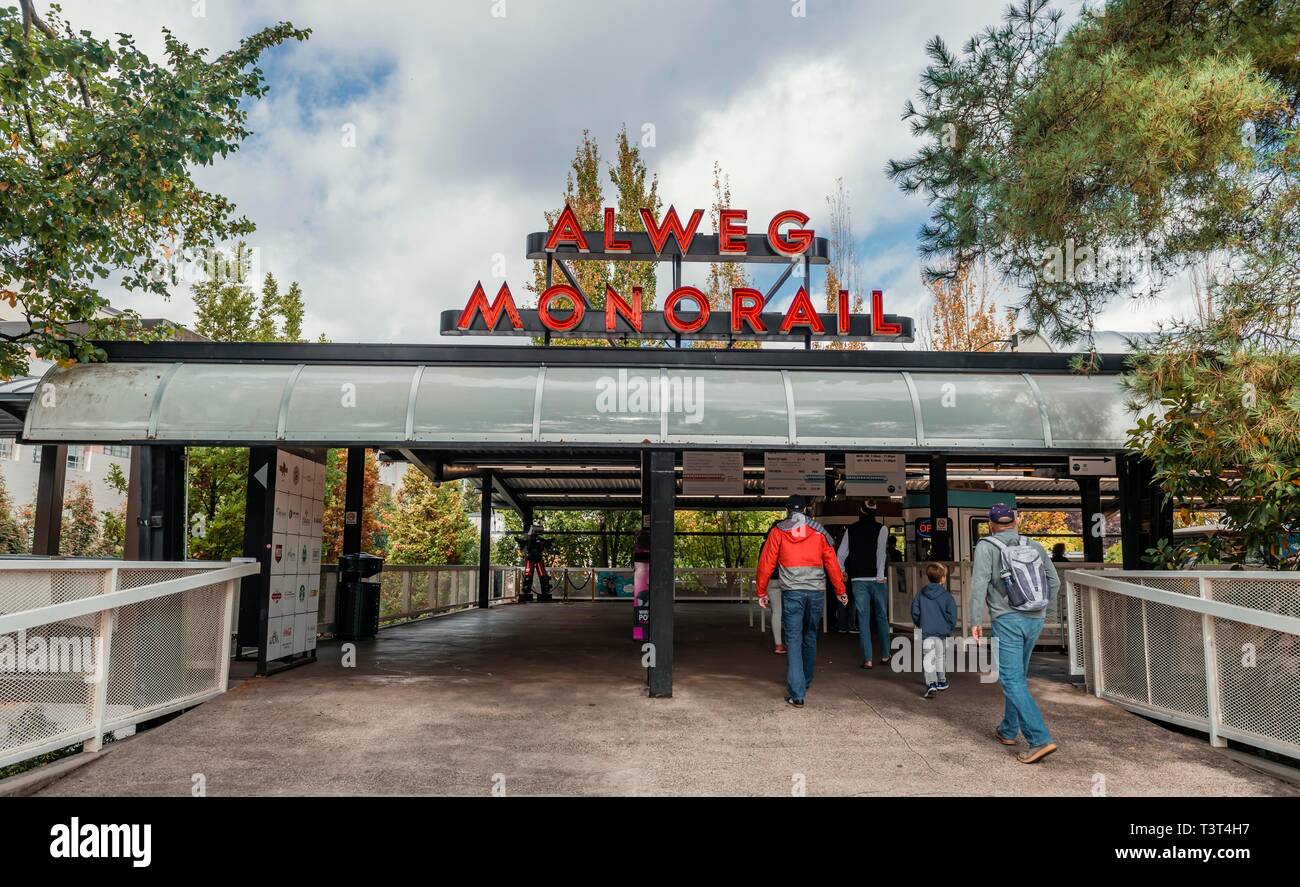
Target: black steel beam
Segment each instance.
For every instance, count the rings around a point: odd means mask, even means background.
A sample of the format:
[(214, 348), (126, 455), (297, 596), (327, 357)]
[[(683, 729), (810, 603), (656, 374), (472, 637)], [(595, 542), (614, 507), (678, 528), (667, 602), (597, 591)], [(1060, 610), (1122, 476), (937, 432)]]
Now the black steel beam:
[(255, 447), (249, 449), (243, 556), (256, 559), (260, 566), (260, 573), (241, 579), (237, 653), (248, 647), (257, 646), (257, 675), (267, 674), (267, 631), (269, 616), (269, 599), (272, 564), (272, 530), (274, 518), (277, 449), (273, 447)]
[(33, 548), (33, 555), (54, 557), (60, 555), (61, 534), (66, 473), (67, 445), (44, 445), (40, 447), (41, 458), (39, 469), (35, 505)]
[[(643, 449), (640, 455), (641, 466), (639, 474), (640, 488), (640, 507), (642, 515), (649, 515), (651, 511), (651, 469), (651, 449)], [(543, 496), (534, 497), (540, 500)]]
[[(929, 485), (929, 500), (931, 520), (931, 554), (930, 559), (938, 561), (949, 561), (953, 559), (951, 542), (952, 530), (949, 519), (947, 469), (947, 459), (942, 456), (934, 456), (930, 458)], [(941, 531), (941, 518), (943, 522)]]
[(341, 554), (351, 554), (360, 553), (362, 549), (362, 528), (364, 508), (364, 484), (366, 451), (364, 447), (348, 447), (347, 454), (345, 488), (344, 519), (342, 546)]
[(401, 460), (394, 459), (390, 461), (404, 461), (422, 472), (434, 483), (440, 483), (444, 480), (441, 462), (430, 459), (425, 451), (404, 448), (397, 450), (383, 450), (381, 454), (399, 453), (402, 458)]
[(1121, 512), (1121, 529), (1123, 544), (1123, 565), (1126, 570), (1152, 569), (1153, 565), (1145, 560), (1147, 550), (1156, 547), (1161, 539), (1173, 541), (1172, 504), (1156, 480), (1154, 467), (1148, 459), (1136, 454), (1125, 454), (1118, 460)]
[(478, 607), (486, 609), (490, 606), (491, 574), (491, 545), (492, 491), (493, 479), (490, 472), (484, 476), (480, 507), (480, 529), (478, 583)]
[(788, 261), (782, 273), (766, 292), (763, 297), (764, 306), (772, 300), (792, 274), (794, 269), (794, 263)]
[(673, 680), (674, 578), (674, 516), (676, 483), (674, 466), (676, 454), (667, 450), (653, 450), (650, 457), (650, 592), (649, 642), (653, 665), (648, 670), (648, 692), (651, 697), (671, 697)]
[(500, 497), (511, 508), (522, 517), (524, 513), (532, 509), (527, 499), (511, 486), (497, 471), (493, 470), (484, 480)]
[(185, 510), (185, 448), (180, 446), (165, 445), (140, 448), (138, 498), (135, 510), (137, 516), (137, 548), (127, 559), (173, 561), (184, 560), (186, 527)]
[(555, 263), (559, 268), (571, 287), (576, 291), (584, 304), (584, 308), (591, 309), (593, 306), (591, 299), (576, 277), (568, 266), (567, 262), (563, 258), (556, 256)]
[(1080, 491), (1083, 542), (1085, 562), (1102, 562), (1104, 558), (1104, 538), (1105, 516), (1101, 502), (1100, 478), (1093, 476), (1081, 476), (1076, 478)]
[[(420, 344), (151, 342), (99, 342), (94, 343), (105, 351), (110, 361), (131, 362), (298, 363), (313, 364), (530, 366), (534, 365), (608, 367), (613, 360), (622, 366), (640, 366), (799, 369), (803, 368), (997, 372), (1074, 373), (1071, 354), (1014, 352), (937, 352), (890, 350), (816, 350), (810, 352), (768, 349), (671, 349), (657, 348), (553, 347), (543, 350), (519, 345), (471, 344), (462, 345)], [(1100, 354), (1100, 375), (1124, 372), (1128, 354)]]

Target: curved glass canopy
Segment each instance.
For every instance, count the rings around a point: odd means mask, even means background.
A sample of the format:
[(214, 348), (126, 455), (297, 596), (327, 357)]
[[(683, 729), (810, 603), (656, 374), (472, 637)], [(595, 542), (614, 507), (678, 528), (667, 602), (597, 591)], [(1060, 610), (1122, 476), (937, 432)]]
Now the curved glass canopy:
[(28, 412), (24, 435), (31, 442), (344, 445), (399, 446), (464, 443), (609, 444), (666, 444), (753, 447), (757, 446), (1073, 450), (1121, 450), (1134, 418), (1125, 406), (1120, 376), (937, 371), (725, 369), (455, 365), (345, 365), (196, 363), (90, 363), (51, 370), (40, 382)]

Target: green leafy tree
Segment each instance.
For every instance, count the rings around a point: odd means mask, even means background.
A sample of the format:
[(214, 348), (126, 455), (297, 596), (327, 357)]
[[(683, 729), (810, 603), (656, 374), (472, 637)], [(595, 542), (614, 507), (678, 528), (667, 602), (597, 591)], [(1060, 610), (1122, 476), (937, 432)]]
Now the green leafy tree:
[(2, 476), (0, 476), (0, 554), (15, 554), (30, 553), (31, 547), (28, 535), (20, 520), (15, 517), (13, 510), (12, 501)]
[(1226, 533), (1170, 545), (1146, 553), (1150, 562), (1173, 567), (1194, 556), (1198, 562), (1258, 560), (1277, 568), (1300, 569), (1300, 415), (1300, 355), (1245, 347), (1214, 353), (1182, 353), (1170, 348), (1146, 354), (1140, 371), (1129, 379), (1138, 403), (1148, 410), (1130, 433), (1130, 444), (1153, 461), (1160, 482), (1179, 510), (1214, 508), (1222, 510)]
[(701, 568), (738, 568), (755, 567), (764, 537), (749, 534), (765, 534), (772, 524), (784, 514), (774, 511), (693, 511), (676, 513), (675, 529), (682, 532), (715, 534), (705, 536), (679, 535), (675, 542), (675, 561), (679, 566)]
[[(1116, 295), (1156, 295), (1171, 277), (1219, 249), (1255, 269), (1237, 280), (1249, 293), (1225, 287), (1218, 295), (1241, 303), (1259, 324), (1257, 307), (1266, 303), (1293, 317), (1298, 284), (1276, 264), (1294, 266), (1297, 240), (1285, 221), (1294, 214), (1297, 97), (1300, 92), (1300, 5), (1288, 0), (1112, 0), (1087, 8), (1067, 31), (1047, 0), (1024, 0), (1008, 10), (1004, 24), (972, 37), (958, 56), (936, 37), (927, 48), (932, 62), (923, 74), (919, 101), (908, 105), (905, 115), (926, 145), (912, 158), (890, 162), (889, 171), (905, 191), (921, 191), (932, 204), (931, 220), (920, 231), (930, 279), (948, 279), (986, 258), (1025, 292), (1023, 303), (1030, 325), (1066, 341), (1090, 334), (1097, 312)], [(1278, 292), (1263, 286), (1265, 280), (1286, 284)]]
[[(638, 145), (630, 141), (625, 125), (617, 135), (615, 161), (606, 168), (614, 192), (615, 225), (619, 231), (640, 232), (646, 230), (639, 209), (650, 209), (657, 217), (661, 207), (657, 177), (649, 174)], [(641, 302), (643, 310), (653, 309), (656, 295), (655, 263), (579, 261), (568, 265), (594, 307), (604, 309), (607, 285), (612, 285), (624, 300), (632, 303), (633, 287), (642, 287)], [(572, 208), (584, 232), (603, 229), (605, 200), (601, 179), (602, 165), (599, 145), (585, 130), (570, 167), (564, 194), (564, 204)], [(534, 262), (533, 281), (529, 288), (538, 297), (545, 289), (545, 262)], [(551, 230), (563, 207), (545, 214), (546, 228)], [(568, 283), (557, 267), (553, 276), (554, 283)], [(606, 344), (606, 339), (596, 340), (578, 340), (573, 344)]]
[(302, 326), (304, 314), (304, 306), (302, 292), (298, 283), (294, 281), (279, 302), (279, 311), (284, 320), (283, 331), (280, 337), (282, 341), (293, 342), (302, 342)]
[[(323, 520), (322, 558), (325, 563), (336, 563), (342, 550), (346, 497), (347, 449), (339, 448), (328, 451), (326, 462), (326, 484)], [(385, 523), (391, 516), (383, 510), (384, 500), (380, 493), (378, 451), (367, 450), (363, 469), (363, 507), (361, 517), (361, 551), (381, 556), (385, 554), (384, 546), (387, 538)]]
[(91, 556), (100, 554), (100, 527), (93, 496), (87, 483), (74, 483), (69, 486), (69, 492), (65, 500), (60, 540), (60, 553), (64, 556)]
[[(302, 292), (296, 280), (283, 296), (274, 275), (266, 273), (259, 294), (252, 289), (250, 277), (251, 258), (243, 242), (235, 248), (230, 274), (210, 277), (192, 287), (196, 311), (195, 332), (217, 341), (300, 341), (304, 308)], [(201, 559), (227, 560), (243, 553), (248, 450), (242, 448), (194, 447), (188, 450), (189, 468), (190, 554)]]
[[(99, 282), (115, 272), (125, 288), (167, 295), (178, 274), (173, 257), (249, 233), (254, 227), (225, 197), (199, 188), (193, 172), (236, 150), (249, 133), (246, 124), (250, 103), (268, 91), (258, 60), (268, 50), (288, 40), (305, 40), (310, 33), (282, 22), (246, 38), (234, 49), (211, 59), (205, 50), (193, 50), (164, 30), (165, 64), (149, 59), (125, 33), (107, 42), (70, 26), (54, 6), (42, 17), (32, 0), (21, 0), (21, 8), (0, 7), (0, 286), (0, 298), (21, 309), (31, 329), (0, 338), (0, 376), (24, 375), (30, 352), (43, 359), (103, 359), (89, 339), (113, 334), (123, 321), (97, 318), (109, 301), (97, 289)], [(89, 323), (89, 333), (70, 327), (76, 322)]]
[[(1004, 24), (972, 37), (959, 55), (933, 39), (918, 101), (905, 112), (925, 146), (911, 158), (891, 162), (889, 170), (904, 190), (924, 193), (933, 208), (920, 236), (929, 279), (949, 282), (984, 260), (1021, 289), (1029, 324), (1061, 342), (1090, 337), (1098, 312), (1116, 297), (1159, 296), (1173, 276), (1212, 266), (1196, 316), (1171, 318), (1138, 348), (1131, 363), (1132, 406), (1143, 414), (1128, 443), (1155, 464), (1161, 484), (1180, 509), (1221, 508), (1230, 533), (1197, 556), (1261, 557), (1273, 565), (1296, 563), (1299, 376), (1300, 236), (1300, 5), (1291, 0), (1110, 0), (1085, 9), (1069, 29), (1045, 0), (1023, 0), (1008, 11)], [(1167, 543), (1146, 556), (1155, 563), (1176, 564), (1186, 555)]]
[(244, 448), (196, 447), (189, 450), (189, 486), (190, 554), (194, 557), (207, 560), (225, 560), (242, 555), (246, 499), (248, 452)]
[(256, 325), (253, 330), (253, 335), (256, 341), (274, 341), (276, 337), (276, 328), (275, 317), (279, 304), (278, 282), (269, 271), (263, 281), (260, 304), (258, 308)]
[(387, 560), (395, 564), (468, 564), (477, 562), (478, 534), (467, 515), (467, 495), (461, 484), (457, 482), (435, 484), (422, 472), (412, 468), (407, 470), (396, 494), (394, 507), (387, 526), (388, 539)]

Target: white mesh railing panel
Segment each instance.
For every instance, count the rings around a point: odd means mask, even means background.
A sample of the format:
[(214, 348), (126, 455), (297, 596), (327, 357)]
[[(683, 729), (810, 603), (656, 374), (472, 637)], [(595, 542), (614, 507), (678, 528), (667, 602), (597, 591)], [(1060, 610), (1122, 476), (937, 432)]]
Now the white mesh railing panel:
[(1100, 622), (1098, 629), (1105, 686), (1108, 693), (1142, 704), (1149, 703), (1146, 652), (1143, 631), (1141, 601), (1118, 594), (1097, 591)]
[(1207, 689), (1201, 615), (1191, 612), (1146, 601), (1146, 628), (1149, 645), (1147, 653), (1150, 666), (1150, 704), (1192, 717), (1203, 719), (1208, 717)]
[(219, 689), (221, 677), (220, 657), (226, 654), (228, 643), (221, 635), (225, 586), (215, 585), (129, 605), (119, 609), (113, 637), (107, 695), (110, 722), (165, 707), (187, 698)]
[(0, 636), (0, 645), (18, 656), (12, 667), (0, 674), (0, 754), (42, 746), (63, 736), (69, 745), (92, 726), (93, 677), (98, 654), (96, 625), (97, 617), (79, 617)]
[[(1295, 757), (1300, 755), (1300, 624), (1300, 574), (1256, 571), (1248, 573), (1104, 573), (1097, 576), (1136, 588), (1102, 587), (1075, 573), (1077, 640), (1090, 687), (1105, 699), (1138, 705), (1141, 712), (1180, 723), (1203, 726), (1217, 745), (1232, 739)], [(1183, 604), (1143, 598), (1141, 588), (1160, 589), (1182, 597), (1203, 599), (1206, 603)]]
[(1219, 698), (1220, 716), (1225, 726), (1300, 747), (1300, 636), (1227, 620), (1215, 620), (1214, 627), (1219, 669)]
[(20, 569), (6, 570), (3, 579), (3, 592), (0, 596), (0, 613), (13, 613), (96, 596), (104, 593), (106, 588), (104, 571), (99, 569), (39, 570)]
[[(0, 634), (0, 765), (88, 740), (98, 747), (99, 735), (208, 698), (224, 690), (228, 673), (230, 608), (235, 582), (257, 570), (257, 564), (174, 564), (124, 565), (120, 560), (65, 563), (53, 560), (22, 562), (0, 560), (0, 616), (12, 630)], [(210, 573), (217, 581), (201, 585)]]

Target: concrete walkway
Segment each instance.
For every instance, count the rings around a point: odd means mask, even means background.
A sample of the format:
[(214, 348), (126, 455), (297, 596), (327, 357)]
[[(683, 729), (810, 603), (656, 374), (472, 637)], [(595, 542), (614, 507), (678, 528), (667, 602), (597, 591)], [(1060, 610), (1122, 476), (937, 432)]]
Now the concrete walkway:
[(341, 668), (337, 646), (323, 645), (318, 663), (269, 678), (247, 680), (216, 700), (126, 742), (100, 759), (45, 789), (46, 795), (189, 795), (194, 773), (204, 774), (209, 795), (449, 794), (486, 795), (502, 779), (507, 794), (709, 794), (788, 795), (801, 783), (809, 795), (1090, 795), (1101, 782), (1108, 795), (1294, 795), (1297, 788), (1233, 762), (1198, 738), (1179, 735), (1090, 696), (1074, 685), (1039, 676), (1031, 683), (1062, 750), (1039, 766), (1021, 765), (989, 735), (1001, 712), (1001, 690), (968, 674), (952, 676), (953, 688), (931, 702), (919, 698), (919, 677), (858, 668), (856, 635), (823, 635), (817, 678), (804, 711), (783, 704), (784, 659), (771, 653), (770, 636), (748, 627), (743, 608), (726, 604), (677, 605), (675, 697), (647, 700), (638, 644), (630, 640), (631, 606), (609, 603), (504, 605), (386, 629), (377, 641), (358, 644), (356, 668)]

